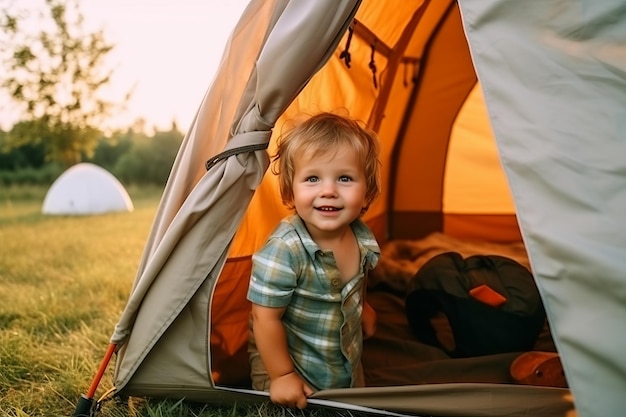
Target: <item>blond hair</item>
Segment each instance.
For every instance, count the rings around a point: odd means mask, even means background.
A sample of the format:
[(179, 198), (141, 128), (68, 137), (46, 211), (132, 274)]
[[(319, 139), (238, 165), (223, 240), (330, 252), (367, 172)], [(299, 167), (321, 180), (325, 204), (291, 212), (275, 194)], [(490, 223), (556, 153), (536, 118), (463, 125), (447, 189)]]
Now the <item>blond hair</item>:
[(368, 208), (371, 203), (380, 193), (380, 167), (379, 154), (380, 150), (376, 133), (364, 127), (357, 121), (331, 113), (320, 113), (308, 119), (280, 137), (277, 142), (277, 150), (273, 157), (272, 173), (279, 175), (279, 187), (283, 203), (290, 208), (293, 208), (293, 182), (296, 158), (304, 154), (315, 156), (324, 155), (337, 151), (341, 146), (347, 146), (356, 152), (359, 160), (363, 164), (366, 180), (366, 203), (363, 212)]

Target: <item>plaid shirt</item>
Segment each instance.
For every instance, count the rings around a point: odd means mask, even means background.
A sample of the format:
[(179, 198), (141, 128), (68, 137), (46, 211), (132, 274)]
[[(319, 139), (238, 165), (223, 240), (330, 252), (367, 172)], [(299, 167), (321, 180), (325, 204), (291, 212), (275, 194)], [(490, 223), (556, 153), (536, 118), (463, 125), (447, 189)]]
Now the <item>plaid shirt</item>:
[(359, 246), (362, 270), (347, 283), (343, 283), (332, 252), (321, 250), (311, 237), (300, 217), (294, 215), (282, 221), (262, 249), (253, 256), (253, 267), (247, 298), (253, 303), (268, 307), (286, 307), (282, 320), (286, 330), (289, 351), (297, 371), (316, 389), (344, 388), (353, 386), (361, 369), (362, 336), (361, 317), (366, 272), (377, 264), (380, 254), (380, 249), (371, 231), (359, 218), (351, 224)]

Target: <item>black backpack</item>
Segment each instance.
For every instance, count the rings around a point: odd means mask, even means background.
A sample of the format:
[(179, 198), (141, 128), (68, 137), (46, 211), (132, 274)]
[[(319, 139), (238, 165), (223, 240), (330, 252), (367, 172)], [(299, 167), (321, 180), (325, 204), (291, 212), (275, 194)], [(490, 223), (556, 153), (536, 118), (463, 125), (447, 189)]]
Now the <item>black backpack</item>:
[[(473, 255), (465, 259), (457, 252), (447, 252), (431, 258), (418, 271), (410, 284), (405, 306), (408, 321), (415, 334), (422, 342), (440, 348), (453, 358), (470, 357), (509, 352), (527, 351), (532, 349), (545, 323), (545, 311), (533, 277), (527, 268), (512, 259), (496, 255)], [(441, 336), (433, 324), (433, 319), (442, 315), (446, 318), (453, 337), (453, 343), (442, 343)]]

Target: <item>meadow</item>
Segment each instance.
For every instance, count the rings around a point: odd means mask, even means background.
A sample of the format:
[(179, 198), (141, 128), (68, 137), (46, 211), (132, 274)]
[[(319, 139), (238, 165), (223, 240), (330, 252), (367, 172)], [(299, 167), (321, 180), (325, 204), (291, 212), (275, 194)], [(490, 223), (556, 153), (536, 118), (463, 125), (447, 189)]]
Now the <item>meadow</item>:
[[(0, 399), (0, 416), (34, 416), (71, 415), (78, 398), (88, 387), (106, 347), (114, 325), (126, 301), (160, 195), (160, 190), (136, 190), (132, 196), (135, 207), (133, 212), (91, 216), (45, 216), (40, 213), (46, 189), (35, 187), (13, 187), (0, 189)], [(111, 386), (110, 375), (105, 375), (102, 385)]]
[[(146, 189), (128, 188), (134, 204), (134, 212), (87, 216), (48, 216), (40, 213), (46, 189), (41, 187), (21, 187), (0, 188), (0, 416), (22, 417), (72, 416), (79, 396), (87, 391), (107, 348), (109, 338), (126, 302), (161, 194), (161, 189), (154, 187)], [(129, 401), (105, 403), (98, 416), (156, 416), (205, 415), (203, 408), (178, 402), (152, 402), (133, 399)], [(105, 390), (112, 387), (111, 364), (99, 386), (96, 398)], [(232, 415), (232, 407), (223, 412)], [(217, 414), (214, 407), (210, 415)]]

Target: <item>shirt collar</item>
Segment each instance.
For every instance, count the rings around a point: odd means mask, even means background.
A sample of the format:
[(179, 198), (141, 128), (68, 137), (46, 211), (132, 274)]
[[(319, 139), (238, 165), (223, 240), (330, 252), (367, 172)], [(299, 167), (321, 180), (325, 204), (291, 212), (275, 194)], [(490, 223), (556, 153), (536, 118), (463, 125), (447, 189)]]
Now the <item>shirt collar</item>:
[[(367, 252), (365, 255), (372, 266), (375, 266), (380, 256), (380, 248), (373, 234), (367, 225), (358, 217), (351, 223), (351, 227), (356, 237), (360, 247), (365, 248)], [(312, 238), (300, 216), (295, 214), (286, 220), (294, 227), (300, 237), (304, 247), (313, 260), (317, 252), (322, 250)]]

